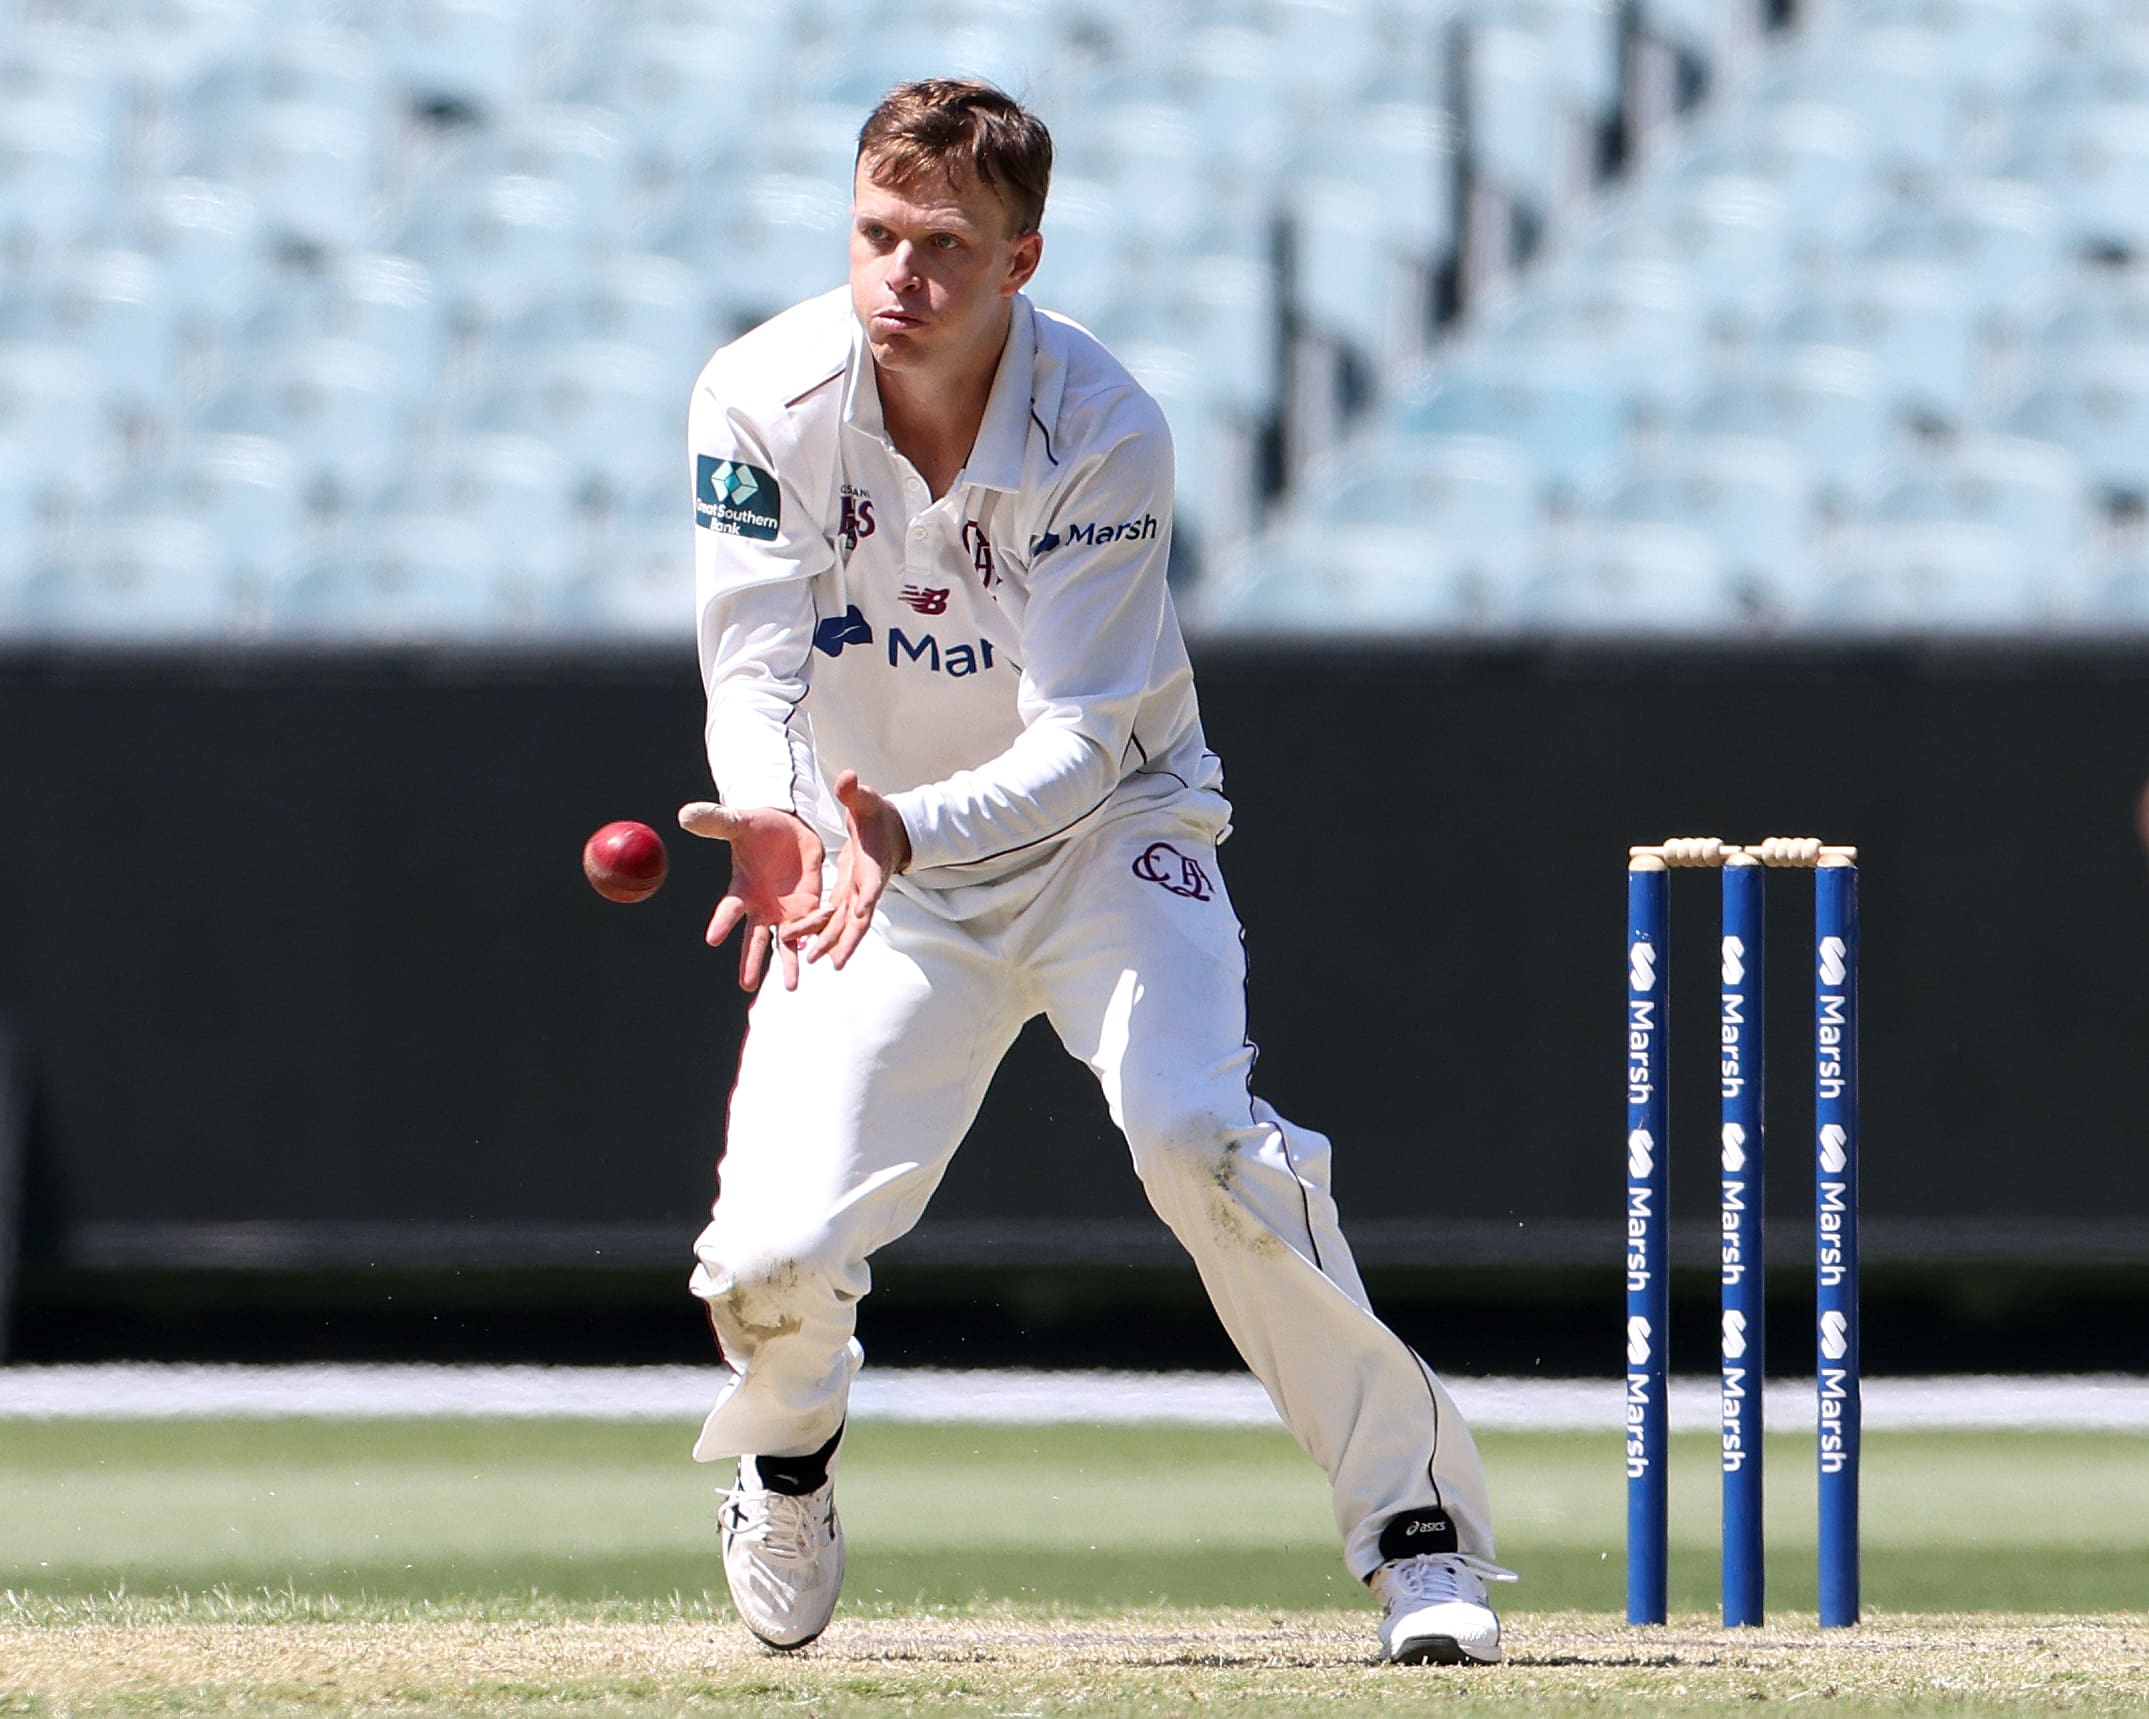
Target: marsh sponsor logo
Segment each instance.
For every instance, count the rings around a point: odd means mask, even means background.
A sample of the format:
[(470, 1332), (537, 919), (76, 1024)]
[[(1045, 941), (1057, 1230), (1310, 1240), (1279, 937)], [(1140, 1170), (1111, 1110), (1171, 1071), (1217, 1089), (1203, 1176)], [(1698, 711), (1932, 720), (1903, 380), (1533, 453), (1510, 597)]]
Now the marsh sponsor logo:
[(1722, 1316), (1722, 1354), (1726, 1359), (1737, 1360), (1745, 1356), (1747, 1348), (1746, 1328), (1747, 1324), (1745, 1313), (1735, 1310), (1726, 1310)]
[(1821, 1351), (1826, 1360), (1841, 1361), (1847, 1356), (1849, 1345), (1848, 1317), (1843, 1311), (1831, 1309), (1821, 1315), (1818, 1328)]
[(1842, 986), (1847, 976), (1847, 945), (1843, 939), (1830, 936), (1821, 939), (1818, 948), (1819, 976), (1821, 983), (1832, 988)]
[(696, 524), (720, 534), (771, 542), (779, 535), (780, 497), (777, 481), (769, 471), (746, 463), (699, 455), (696, 464)]
[(1828, 1287), (1841, 1285), (1848, 1281), (1851, 1269), (1846, 1242), (1846, 1231), (1852, 1216), (1847, 1183), (1843, 1180), (1821, 1179), (1817, 1189), (1816, 1212), (1816, 1280), (1818, 1285)]
[(1655, 1247), (1655, 1228), (1654, 1191), (1647, 1183), (1630, 1183), (1627, 1192), (1627, 1241), (1626, 1260), (1627, 1286), (1630, 1292), (1639, 1292), (1649, 1287), (1653, 1275), (1652, 1257)]
[[(1850, 1467), (1852, 1435), (1856, 1415), (1855, 1400), (1848, 1368), (1824, 1365), (1820, 1368), (1819, 1415), (1819, 1468), (1827, 1476), (1845, 1472)], [(1847, 1347), (1829, 1352), (1827, 1322), (1824, 1317), (1821, 1336), (1824, 1360), (1841, 1360)], [(1829, 1315), (1841, 1322), (1842, 1314)]]
[(1831, 1175), (1837, 1175), (1845, 1170), (1848, 1160), (1848, 1136), (1846, 1130), (1838, 1124), (1830, 1123), (1820, 1129), (1818, 1139), (1818, 1160), (1820, 1169)]
[[(1647, 1424), (1651, 1403), (1650, 1380), (1646, 1374), (1629, 1373), (1627, 1377), (1625, 1410), (1626, 1432), (1626, 1472), (1629, 1479), (1640, 1478), (1648, 1473), (1653, 1458), (1647, 1439)], [(1637, 1321), (1630, 1321), (1630, 1357), (1632, 1353), (1632, 1327)], [(1639, 1321), (1643, 1325), (1646, 1345), (1646, 1321)]]
[(1652, 1357), (1652, 1333), (1650, 1321), (1646, 1317), (1637, 1315), (1628, 1317), (1626, 1346), (1627, 1364), (1636, 1368), (1646, 1366)]
[[(1720, 1400), (1721, 1448), (1722, 1472), (1738, 1473), (1745, 1467), (1748, 1455), (1744, 1424), (1750, 1400), (1746, 1385), (1747, 1369), (1729, 1364), (1744, 1352), (1743, 1317), (1728, 1312), (1725, 1316), (1725, 1359)], [(1741, 1333), (1737, 1352), (1732, 1349), (1731, 1320), (1740, 1317)]]
[[(1719, 1077), (1721, 1097), (1728, 1100), (1736, 1098), (1744, 1091), (1743, 1064), (1744, 993), (1727, 988), (1722, 994)], [(1727, 972), (1725, 982), (1728, 987), (1733, 982)]]
[(943, 646), (935, 635), (925, 632), (914, 639), (897, 626), (889, 626), (886, 643), (887, 664), (894, 669), (910, 664), (922, 664), (928, 671), (960, 678), (992, 669), (996, 661), (991, 642), (981, 639), (974, 642), (959, 641)]
[(1727, 989), (1735, 989), (1743, 984), (1745, 977), (1743, 961), (1745, 949), (1742, 939), (1736, 936), (1725, 936), (1722, 940), (1722, 986)]
[(1747, 1159), (1745, 1150), (1747, 1135), (1745, 1128), (1738, 1123), (1727, 1123), (1722, 1126), (1721, 1168), (1728, 1173), (1738, 1173), (1744, 1169)]
[(1160, 535), (1160, 520), (1153, 514), (1146, 514), (1138, 519), (1121, 522), (1090, 522), (1070, 525), (1044, 533), (1031, 541), (1032, 558), (1040, 557), (1064, 546), (1100, 546), (1122, 541), (1153, 541)]
[(1639, 1128), (1630, 1132), (1627, 1139), (1628, 1175), (1637, 1180), (1648, 1178), (1655, 1168), (1653, 1137), (1648, 1130)]
[(873, 630), (857, 605), (851, 604), (842, 616), (828, 616), (820, 620), (815, 629), (814, 647), (832, 657), (839, 657), (847, 647), (869, 645), (875, 640)]
[(1653, 945), (1645, 941), (1637, 941), (1630, 948), (1630, 990), (1644, 992), (1652, 990), (1656, 981), (1657, 956)]

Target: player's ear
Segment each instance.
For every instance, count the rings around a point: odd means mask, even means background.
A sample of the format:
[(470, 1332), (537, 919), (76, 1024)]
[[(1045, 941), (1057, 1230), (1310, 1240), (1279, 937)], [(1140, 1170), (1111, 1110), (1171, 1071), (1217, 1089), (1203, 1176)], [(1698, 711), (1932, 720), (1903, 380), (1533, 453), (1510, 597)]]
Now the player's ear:
[(1022, 289), (1035, 274), (1040, 263), (1043, 246), (1043, 235), (1033, 228), (1012, 241), (1008, 270), (1003, 289), (1008, 295)]

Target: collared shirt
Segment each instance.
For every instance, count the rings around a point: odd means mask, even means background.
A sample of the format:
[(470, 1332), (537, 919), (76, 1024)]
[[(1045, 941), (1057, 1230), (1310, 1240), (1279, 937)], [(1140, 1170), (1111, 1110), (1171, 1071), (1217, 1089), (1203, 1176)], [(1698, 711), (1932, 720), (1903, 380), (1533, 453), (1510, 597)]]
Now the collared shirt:
[(1040, 861), (1107, 806), (1221, 791), (1221, 767), (1202, 739), (1190, 666), (1166, 585), (1174, 475), (1169, 432), (1159, 407), (1091, 335), (1018, 297), (984, 417), (966, 466), (938, 500), (885, 432), (873, 365), (845, 288), (798, 305), (717, 352), (699, 376), (690, 406), (700, 660), (709, 701), (706, 737), (712, 771), (726, 804), (790, 809), (816, 826), (833, 852), (844, 828), (830, 785), (845, 767), (891, 798), (911, 836), (913, 881), (938, 888), (987, 881)]

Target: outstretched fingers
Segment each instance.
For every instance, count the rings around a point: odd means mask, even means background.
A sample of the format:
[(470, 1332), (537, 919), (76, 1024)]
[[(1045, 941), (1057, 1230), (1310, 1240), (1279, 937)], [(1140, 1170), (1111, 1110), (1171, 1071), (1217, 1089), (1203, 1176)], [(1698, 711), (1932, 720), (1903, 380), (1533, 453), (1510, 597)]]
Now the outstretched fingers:
[(753, 925), (742, 941), (740, 955), (739, 982), (741, 989), (750, 992), (757, 990), (764, 972), (770, 937), (768, 927), (758, 923)]
[(737, 894), (726, 894), (720, 901), (712, 916), (705, 935), (705, 941), (713, 948), (721, 945), (748, 915), (747, 904)]

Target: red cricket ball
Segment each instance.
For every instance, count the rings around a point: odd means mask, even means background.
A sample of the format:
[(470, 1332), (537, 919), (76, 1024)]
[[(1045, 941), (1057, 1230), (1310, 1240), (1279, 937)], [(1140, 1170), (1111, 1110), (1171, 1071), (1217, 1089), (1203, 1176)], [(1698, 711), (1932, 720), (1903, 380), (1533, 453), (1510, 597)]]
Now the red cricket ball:
[(583, 869), (595, 891), (614, 902), (633, 903), (646, 899), (660, 887), (668, 872), (668, 859), (664, 843), (655, 830), (640, 821), (623, 820), (606, 823), (589, 838), (583, 849)]

